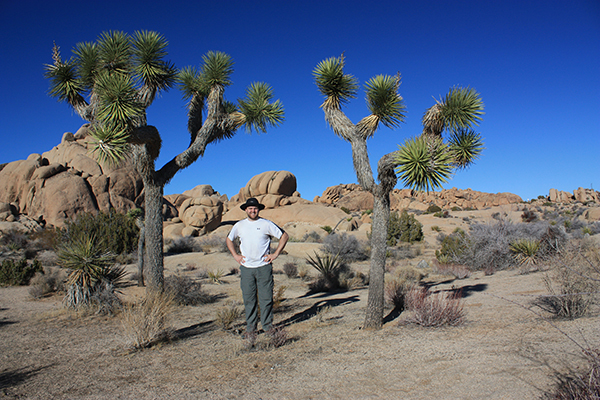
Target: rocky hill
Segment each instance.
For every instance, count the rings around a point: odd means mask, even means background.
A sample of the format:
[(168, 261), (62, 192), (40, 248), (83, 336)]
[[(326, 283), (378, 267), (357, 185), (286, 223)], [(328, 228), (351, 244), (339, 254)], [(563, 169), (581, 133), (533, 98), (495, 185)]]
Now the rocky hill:
[[(32, 230), (45, 225), (62, 227), (65, 222), (81, 213), (107, 212), (112, 209), (122, 213), (144, 206), (144, 193), (142, 179), (130, 163), (111, 168), (99, 164), (93, 158), (87, 123), (75, 133), (65, 132), (59, 145), (42, 154), (31, 154), (27, 159), (0, 165), (0, 230), (17, 227), (22, 230)], [(329, 187), (312, 201), (303, 199), (297, 189), (296, 177), (289, 171), (268, 171), (255, 176), (230, 199), (214, 190), (210, 184), (199, 185), (181, 194), (165, 196), (163, 210), (165, 237), (197, 236), (212, 232), (246, 216), (237, 206), (250, 197), (255, 197), (267, 207), (263, 215), (283, 226), (292, 223), (296, 226), (329, 226), (348, 231), (359, 229), (371, 219), (360, 213), (373, 208), (373, 196), (355, 184), (345, 184)], [(453, 188), (436, 192), (423, 193), (408, 189), (394, 190), (391, 194), (391, 210), (404, 209), (426, 211), (432, 204), (447, 210), (479, 210), (491, 207), (522, 203), (520, 196), (509, 193), (487, 193)], [(566, 204), (583, 203), (600, 205), (600, 193), (590, 189), (580, 188), (571, 193), (551, 189), (547, 197), (537, 201)], [(597, 206), (588, 217), (594, 220), (600, 219)]]

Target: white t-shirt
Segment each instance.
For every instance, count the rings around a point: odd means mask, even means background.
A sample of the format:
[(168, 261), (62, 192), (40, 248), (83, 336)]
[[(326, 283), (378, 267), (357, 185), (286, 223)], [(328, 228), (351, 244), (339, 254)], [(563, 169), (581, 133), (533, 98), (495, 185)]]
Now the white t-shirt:
[(261, 218), (253, 221), (246, 218), (237, 222), (229, 233), (228, 238), (233, 241), (238, 237), (240, 238), (240, 249), (241, 255), (245, 257), (243, 265), (248, 268), (256, 268), (268, 264), (263, 258), (265, 255), (270, 254), (270, 245), (271, 237), (281, 238), (283, 231), (276, 224), (269, 220)]

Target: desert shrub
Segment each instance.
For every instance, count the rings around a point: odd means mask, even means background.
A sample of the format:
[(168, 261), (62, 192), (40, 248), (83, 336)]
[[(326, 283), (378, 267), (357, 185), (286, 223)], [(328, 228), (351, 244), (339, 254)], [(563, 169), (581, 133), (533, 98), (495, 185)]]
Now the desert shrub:
[(427, 208), (426, 213), (430, 214), (442, 211), (441, 207), (438, 206), (434, 204), (432, 204)]
[(587, 364), (587, 368), (575, 371), (565, 374), (560, 374), (556, 376), (557, 382), (553, 390), (543, 397), (548, 400), (579, 400), (596, 399), (600, 398), (600, 351), (597, 349), (585, 349), (584, 354)]
[(71, 221), (67, 221), (65, 229), (62, 232), (62, 241), (75, 241), (82, 237), (95, 236), (102, 245), (107, 250), (115, 254), (130, 253), (137, 250), (137, 242), (139, 233), (139, 229), (135, 223), (135, 219), (130, 216), (113, 211), (108, 213), (100, 212), (96, 215), (89, 213), (81, 214)]
[(321, 243), (322, 241), (321, 237), (317, 232), (313, 231), (310, 232), (304, 235), (302, 241), (305, 242)]
[(286, 344), (289, 340), (289, 335), (286, 329), (282, 326), (278, 327), (274, 327), (268, 332), (270, 339), (270, 343), (272, 347), (278, 348)]
[(31, 297), (38, 299), (50, 294), (58, 292), (63, 292), (65, 289), (65, 283), (66, 275), (63, 270), (56, 268), (44, 268), (44, 273), (38, 273), (31, 279), (30, 284), (29, 293)]
[(200, 248), (202, 252), (207, 253), (213, 252), (213, 251), (221, 253), (227, 253), (228, 249), (226, 244), (226, 240), (224, 237), (220, 237), (215, 235), (211, 235), (197, 240), (196, 246)]
[(388, 246), (395, 246), (399, 241), (410, 243), (422, 240), (423, 236), (422, 228), (422, 224), (418, 222), (413, 214), (409, 214), (405, 209), (399, 216), (397, 212), (390, 213), (390, 218), (388, 228), (387, 242)]
[(433, 267), (434, 272), (439, 274), (448, 276), (452, 276), (457, 279), (465, 279), (471, 277), (471, 272), (468, 268), (463, 265), (448, 263), (443, 263), (440, 261), (434, 263), (434, 269)]
[(440, 292), (432, 293), (426, 288), (415, 287), (406, 294), (405, 299), (405, 308), (413, 313), (405, 322), (412, 323), (426, 327), (438, 327), (446, 325), (455, 326), (463, 324), (465, 315), (464, 307), (459, 294)]
[(283, 265), (283, 270), (287, 277), (290, 278), (296, 278), (298, 275), (298, 268), (296, 264), (294, 263), (288, 262)]
[(466, 249), (468, 245), (468, 241), (466, 239), (466, 234), (462, 229), (458, 229), (449, 235), (443, 234), (438, 235), (437, 240), (441, 245), (440, 249), (436, 251), (436, 259), (442, 264), (448, 264), (459, 259)]
[(395, 247), (391, 247), (386, 250), (386, 257), (396, 260), (409, 259), (413, 259), (417, 257), (421, 254), (421, 247), (416, 247), (408, 243), (401, 243)]
[(121, 315), (123, 332), (127, 344), (134, 349), (143, 349), (170, 338), (172, 334), (173, 330), (168, 323), (168, 317), (171, 313), (174, 303), (173, 293), (167, 291), (162, 292), (149, 292), (145, 299), (140, 302), (126, 306)]
[(326, 237), (323, 242), (323, 251), (332, 255), (338, 255), (343, 260), (349, 262), (366, 260), (368, 257), (365, 250), (365, 246), (354, 236), (343, 233), (334, 233)]
[(203, 250), (201, 244), (195, 239), (197, 238), (186, 236), (188, 237), (183, 237), (172, 240), (165, 243), (165, 247), (164, 252), (167, 254), (179, 254), (197, 252), (202, 252)]
[(398, 279), (394, 279), (390, 281), (385, 283), (384, 293), (386, 302), (394, 307), (395, 310), (399, 311), (403, 311), (405, 307), (405, 297), (408, 292), (413, 289), (416, 283), (408, 281), (403, 281)]
[(537, 216), (535, 212), (531, 210), (527, 209), (525, 209), (522, 214), (521, 217), (522, 222), (524, 222), (528, 223), (537, 220)]
[(346, 207), (343, 206), (339, 208), (341, 209), (341, 210), (347, 214), (349, 214), (352, 212)]
[(448, 254), (450, 262), (464, 265), (473, 270), (495, 271), (507, 269), (519, 265), (509, 244), (524, 240), (535, 240), (540, 241), (540, 249), (536, 252), (536, 257), (543, 258), (550, 256), (563, 246), (567, 238), (564, 231), (545, 222), (535, 222), (524, 224), (514, 224), (508, 220), (501, 219), (497, 222), (489, 224), (476, 224), (470, 227), (470, 231), (462, 237), (458, 236), (448, 240), (448, 249), (441, 248), (439, 254)]
[(172, 293), (173, 302), (178, 305), (196, 305), (209, 303), (213, 301), (213, 297), (211, 296), (203, 290), (201, 282), (194, 280), (187, 276), (171, 275), (165, 278), (164, 283), (165, 290)]
[(111, 315), (122, 308), (123, 304), (115, 292), (115, 288), (110, 283), (106, 283), (98, 288), (99, 289), (93, 291), (90, 297), (89, 303), (84, 306), (96, 314), (105, 315)]
[(600, 289), (600, 265), (597, 247), (587, 254), (580, 250), (571, 248), (567, 251), (561, 253), (552, 260), (550, 268), (543, 281), (550, 295), (538, 297), (534, 304), (560, 318), (574, 319), (588, 314), (595, 302), (596, 296)]
[(99, 297), (93, 295), (108, 291), (113, 292), (124, 285), (126, 273), (125, 268), (115, 263), (115, 254), (106, 250), (106, 242), (99, 240), (92, 234), (88, 236), (81, 234), (62, 244), (58, 251), (59, 265), (65, 268), (69, 271), (66, 284), (67, 288), (64, 302), (67, 307), (74, 308), (92, 304), (92, 296), (97, 300), (103, 298), (107, 299), (108, 295), (104, 293)]
[(437, 232), (441, 232), (441, 228), (439, 226), (435, 225), (433, 226), (431, 226), (431, 230)]
[(48, 227), (33, 232), (29, 234), (29, 238), (30, 246), (40, 250), (48, 250), (55, 249), (60, 241), (61, 236), (61, 232), (60, 230)]
[(30, 264), (26, 258), (21, 259), (16, 261), (11, 259), (4, 259), (0, 265), (0, 286), (6, 286), (10, 285), (15, 286), (21, 286), (28, 285), (37, 272), (44, 273), (41, 263), (37, 260), (35, 260)]
[(7, 247), (11, 251), (17, 251), (25, 247), (27, 243), (27, 237), (24, 233), (14, 230), (9, 230), (5, 232), (0, 232), (0, 245)]
[(433, 217), (444, 218), (449, 218), (450, 216), (449, 212), (446, 210), (442, 211), (439, 211), (433, 214), (435, 216)]
[(243, 313), (243, 309), (236, 302), (232, 302), (227, 305), (221, 308), (217, 311), (215, 319), (215, 323), (223, 329), (226, 330), (230, 330), (237, 319), (241, 317)]

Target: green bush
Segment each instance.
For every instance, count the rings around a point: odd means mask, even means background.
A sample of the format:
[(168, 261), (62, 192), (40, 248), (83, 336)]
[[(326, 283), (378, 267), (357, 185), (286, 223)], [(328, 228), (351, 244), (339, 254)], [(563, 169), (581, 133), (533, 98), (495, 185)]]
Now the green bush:
[(339, 208), (341, 209), (341, 210), (347, 214), (349, 214), (352, 212), (346, 207), (343, 206)]
[(113, 211), (109, 213), (100, 212), (96, 215), (89, 213), (79, 215), (75, 220), (67, 222), (65, 230), (63, 232), (63, 240), (72, 242), (78, 240), (82, 237), (86, 237), (95, 236), (101, 243), (100, 244), (109, 251), (115, 254), (129, 253), (133, 251), (137, 250), (137, 245), (139, 230), (133, 217)]
[(41, 263), (37, 260), (34, 260), (30, 265), (25, 257), (23, 259), (16, 261), (9, 259), (4, 260), (0, 266), (0, 285), (5, 286), (10, 285), (17, 286), (22, 285), (20, 286), (28, 285), (31, 279), (37, 272), (44, 273)]
[(436, 250), (436, 257), (439, 262), (443, 264), (448, 264), (458, 259), (465, 251), (468, 245), (465, 239), (466, 235), (462, 229), (457, 228), (452, 234), (448, 235), (441, 234), (437, 240), (441, 242), (441, 246), (440, 250)]
[(414, 215), (410, 214), (405, 210), (403, 210), (400, 216), (397, 212), (391, 212), (388, 229), (387, 242), (388, 246), (394, 246), (399, 242), (397, 241), (411, 243), (417, 241), (421, 241), (423, 237), (422, 224), (418, 222)]
[(441, 207), (438, 206), (434, 204), (432, 204), (427, 208), (426, 213), (430, 214), (442, 211)]

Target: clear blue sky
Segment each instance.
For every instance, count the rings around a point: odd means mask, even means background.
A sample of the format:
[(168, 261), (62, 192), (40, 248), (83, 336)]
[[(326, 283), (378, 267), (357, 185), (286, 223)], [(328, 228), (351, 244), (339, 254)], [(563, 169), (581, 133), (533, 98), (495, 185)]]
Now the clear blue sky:
[[(599, 0), (531, 1), (524, 0), (480, 1), (421, 0), (389, 1), (293, 1), (149, 1), (139, 2), (105, 0), (101, 2), (0, 0), (0, 105), (0, 163), (23, 159), (32, 153), (41, 153), (60, 143), (63, 132), (75, 132), (84, 122), (65, 104), (47, 96), (49, 84), (43, 76), (44, 64), (51, 63), (51, 48), (55, 41), (68, 58), (76, 42), (95, 41), (101, 32), (111, 30), (153, 30), (162, 33), (169, 42), (169, 59), (179, 67), (200, 64), (202, 55), (211, 50), (225, 51), (235, 60), (234, 84), (225, 91), (231, 101), (243, 96), (246, 86), (255, 80), (269, 83), (286, 108), (286, 123), (264, 134), (239, 132), (234, 138), (209, 146), (204, 157), (177, 175), (165, 189), (165, 194), (178, 193), (206, 183), (231, 198), (255, 175), (270, 170), (288, 170), (296, 175), (301, 196), (310, 200), (330, 186), (355, 182), (350, 145), (334, 135), (325, 122), (320, 105), (323, 100), (313, 81), (312, 70), (322, 59), (346, 53), (346, 72), (354, 75), (363, 84), (374, 75), (402, 73), (401, 93), (408, 111), (406, 123), (393, 131), (382, 127), (368, 143), (372, 165), (406, 139), (420, 134), (422, 113), (454, 85), (471, 86), (481, 93), (487, 109), (479, 129), (487, 145), (482, 157), (471, 169), (457, 173), (446, 186), (489, 192), (512, 192), (527, 200), (547, 193), (552, 188), (571, 192), (579, 187), (600, 189), (600, 4)], [(185, 149), (189, 142), (185, 105), (177, 88), (161, 96), (148, 110), (148, 123), (157, 127), (164, 140), (158, 167)], [(368, 114), (362, 93), (344, 110), (354, 123)]]

